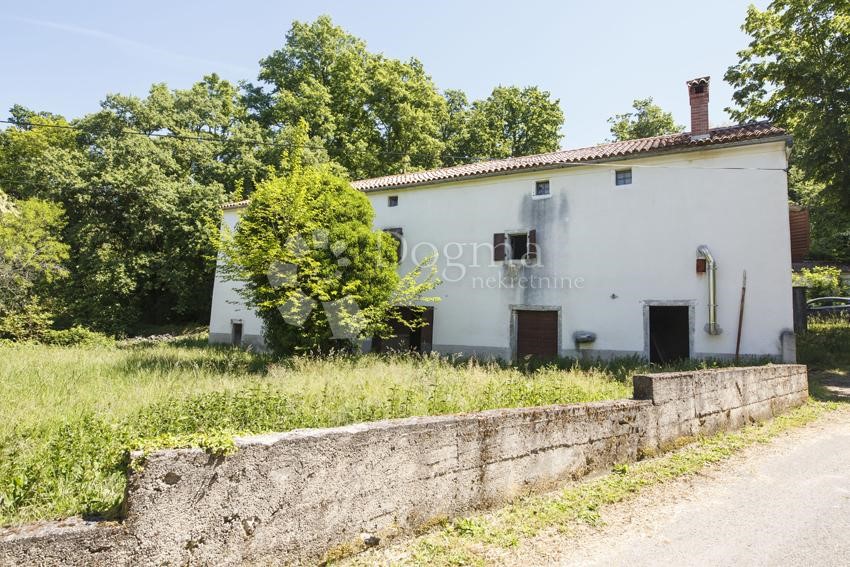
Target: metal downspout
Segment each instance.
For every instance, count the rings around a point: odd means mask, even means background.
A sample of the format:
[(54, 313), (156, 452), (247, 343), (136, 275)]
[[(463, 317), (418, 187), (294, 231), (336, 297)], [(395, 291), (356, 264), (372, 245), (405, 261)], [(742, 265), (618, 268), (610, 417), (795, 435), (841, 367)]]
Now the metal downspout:
[(706, 259), (708, 278), (709, 306), (708, 322), (705, 328), (706, 332), (712, 335), (719, 335), (722, 331), (717, 323), (717, 297), (716, 278), (717, 264), (707, 246), (703, 245), (698, 247), (698, 253)]

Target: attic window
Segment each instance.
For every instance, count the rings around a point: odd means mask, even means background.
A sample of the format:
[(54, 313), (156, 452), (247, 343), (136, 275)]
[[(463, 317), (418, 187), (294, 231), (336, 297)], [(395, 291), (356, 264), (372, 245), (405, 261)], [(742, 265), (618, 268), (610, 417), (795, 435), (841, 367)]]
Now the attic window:
[(548, 180), (543, 181), (538, 181), (535, 183), (535, 187), (534, 196), (550, 196), (550, 184)]
[(393, 207), (398, 206), (398, 196), (394, 195), (392, 196), (388, 196), (388, 207)]
[(615, 185), (619, 186), (624, 185), (628, 185), (632, 183), (632, 169), (624, 169), (622, 170), (617, 170), (615, 173)]

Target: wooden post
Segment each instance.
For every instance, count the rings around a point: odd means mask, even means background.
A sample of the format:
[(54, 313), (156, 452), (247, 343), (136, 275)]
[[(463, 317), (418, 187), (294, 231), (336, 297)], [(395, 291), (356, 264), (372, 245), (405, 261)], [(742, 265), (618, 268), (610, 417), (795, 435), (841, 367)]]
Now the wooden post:
[(807, 300), (807, 288), (804, 286), (793, 286), (793, 315), (794, 333), (801, 333), (807, 330), (808, 315)]
[(742, 332), (742, 326), (743, 322), (747, 277), (745, 269), (743, 275), (740, 304), (736, 342), (735, 359), (735, 363), (738, 365), (740, 353), (740, 347)]

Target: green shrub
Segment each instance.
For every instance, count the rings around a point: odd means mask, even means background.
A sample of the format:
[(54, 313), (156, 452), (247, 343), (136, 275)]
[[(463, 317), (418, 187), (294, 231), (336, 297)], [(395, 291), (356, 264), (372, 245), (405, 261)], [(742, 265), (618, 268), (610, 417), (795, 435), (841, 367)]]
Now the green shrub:
[(114, 339), (104, 334), (87, 329), (81, 326), (75, 326), (71, 328), (62, 330), (48, 330), (44, 332), (41, 338), (41, 342), (45, 344), (59, 346), (107, 346), (114, 343)]
[(839, 268), (830, 266), (817, 266), (810, 269), (804, 268), (793, 275), (794, 285), (805, 285), (808, 289), (808, 298), (836, 296), (845, 296), (848, 292), (848, 286), (841, 278), (841, 271)]
[(438, 283), (432, 274), (418, 282), (419, 270), (415, 268), (402, 278), (397, 273), (397, 243), (387, 232), (373, 230), (372, 223), (374, 212), (367, 197), (327, 168), (294, 166), (291, 175), (272, 178), (258, 185), (235, 233), (224, 238), (223, 247), (228, 277), (246, 282), (242, 293), (264, 322), (266, 344), (276, 353), (285, 354), (346, 350), (356, 345), (356, 339), (385, 334), (390, 330), (386, 323), (400, 305), (414, 305), (418, 300), (437, 301), (422, 296)]

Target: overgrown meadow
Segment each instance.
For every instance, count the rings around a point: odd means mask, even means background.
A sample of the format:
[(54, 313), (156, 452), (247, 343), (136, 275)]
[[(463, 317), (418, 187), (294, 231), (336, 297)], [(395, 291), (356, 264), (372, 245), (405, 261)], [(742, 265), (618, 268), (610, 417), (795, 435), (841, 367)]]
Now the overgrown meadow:
[[(567, 360), (537, 367), (519, 367), (474, 361), (415, 355), (300, 357), (278, 360), (265, 355), (226, 347), (209, 347), (203, 334), (167, 342), (69, 347), (6, 343), (0, 349), (0, 524), (7, 525), (74, 515), (114, 516), (124, 494), (128, 450), (198, 445), (216, 453), (233, 450), (233, 435), (339, 425), (399, 417), (479, 411), (486, 409), (573, 403), (631, 397), (631, 375), (652, 369), (638, 360), (623, 360), (607, 364), (581, 364)], [(850, 350), (850, 322), (813, 323), (814, 331), (800, 338), (801, 358), (810, 357), (821, 368), (846, 368), (850, 361), (838, 358)], [(682, 369), (707, 363), (686, 363)]]

